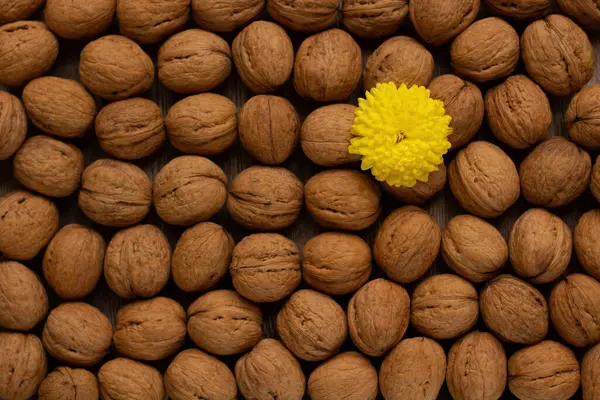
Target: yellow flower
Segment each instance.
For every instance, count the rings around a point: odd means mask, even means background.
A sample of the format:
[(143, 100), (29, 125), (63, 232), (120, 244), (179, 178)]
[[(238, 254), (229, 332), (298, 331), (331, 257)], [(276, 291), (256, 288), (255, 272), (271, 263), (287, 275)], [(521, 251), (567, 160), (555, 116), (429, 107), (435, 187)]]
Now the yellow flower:
[(431, 99), (429, 90), (424, 87), (415, 85), (410, 88), (403, 84), (398, 88), (394, 82), (377, 84), (374, 89), (366, 92), (366, 99), (359, 99), (352, 130), (354, 136), (349, 147), (349, 153), (362, 155), (362, 170), (371, 169), (373, 175), (380, 181), (384, 181), (393, 186), (413, 187), (418, 181), (427, 182), (431, 172), (438, 170), (438, 166), (443, 163), (443, 155), (447, 153), (451, 146), (447, 138), (453, 131), (450, 127), (451, 117), (447, 115), (442, 101)]

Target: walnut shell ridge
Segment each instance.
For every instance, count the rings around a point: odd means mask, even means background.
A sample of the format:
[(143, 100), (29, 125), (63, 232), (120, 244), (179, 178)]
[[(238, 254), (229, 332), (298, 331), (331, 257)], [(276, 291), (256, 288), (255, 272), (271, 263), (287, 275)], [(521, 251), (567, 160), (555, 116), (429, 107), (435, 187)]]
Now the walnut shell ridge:
[(280, 24), (291, 30), (306, 33), (320, 31), (329, 28), (335, 23), (339, 13), (339, 2), (335, 0), (267, 0), (267, 8), (268, 12), (273, 19)]
[(516, 0), (510, 3), (499, 0), (486, 0), (487, 5), (494, 13), (520, 21), (525, 20), (536, 20), (544, 17), (552, 12), (552, 0)]
[(583, 360), (581, 367), (582, 388), (583, 400), (593, 400), (600, 396), (600, 343), (587, 352)]
[(190, 0), (172, 0), (168, 1), (156, 0), (118, 0), (116, 11), (121, 34), (143, 44), (157, 43), (170, 36), (184, 27), (188, 20), (190, 15)]
[(383, 189), (395, 199), (407, 205), (421, 205), (423, 204), (432, 198), (446, 186), (447, 178), (447, 169), (444, 164), (440, 164), (437, 171), (430, 173), (427, 183), (418, 181), (412, 188), (400, 187), (391, 186), (385, 182), (382, 182)]
[(26, 138), (27, 134), (27, 117), (23, 105), (19, 99), (8, 92), (0, 91), (0, 160), (4, 160), (9, 158), (19, 149)]
[(0, 332), (0, 350), (3, 355), (0, 359), (0, 397), (9, 400), (29, 399), (35, 394), (38, 387), (46, 375), (47, 369), (47, 361), (46, 354), (41, 342), (37, 336), (28, 334), (4, 332)]
[(61, 366), (49, 373), (41, 383), (38, 390), (38, 400), (98, 400), (100, 395), (98, 387), (98, 382), (94, 374), (84, 369), (78, 368), (73, 368)]
[(588, 29), (597, 31), (600, 30), (600, 10), (594, 0), (557, 0), (557, 5), (580, 25)]
[(167, 400), (167, 396), (164, 387), (162, 374), (155, 368), (140, 362), (120, 357), (107, 362), (98, 370), (98, 377), (99, 387), (102, 399), (121, 400), (125, 400), (133, 398), (152, 400)]
[(265, 8), (265, 0), (192, 0), (191, 5), (194, 18), (197, 24), (204, 29), (213, 32), (229, 32), (234, 31), (244, 26), (254, 19), (258, 18)]
[(44, 19), (49, 28), (56, 34), (61, 37), (67, 39), (78, 40), (89, 39), (98, 36), (107, 30), (112, 24), (117, 5), (117, 0), (101, 0), (97, 1), (77, 0), (73, 0), (66, 2), (59, 0), (47, 0), (44, 10)]
[(600, 210), (592, 210), (582, 215), (575, 228), (573, 237), (574, 243), (574, 248), (579, 262), (586, 272), (597, 279), (600, 279), (600, 242), (598, 238), (600, 238)]
[(409, 10), (412, 23), (420, 37), (426, 42), (435, 46), (440, 46), (445, 44), (464, 31), (476, 18), (480, 9), (480, 0), (411, 0), (409, 3)]
[(572, 141), (585, 148), (594, 151), (600, 150), (600, 125), (595, 121), (600, 120), (600, 110), (597, 105), (600, 104), (600, 84), (596, 84), (584, 88), (573, 97), (564, 116), (565, 120), (565, 127), (568, 129), (569, 137)]
[(369, 2), (365, 2), (360, 0), (347, 0), (343, 2), (342, 14), (344, 26), (355, 35), (362, 38), (380, 38), (394, 34), (400, 27), (408, 15), (409, 7), (408, 0), (374, 0)]
[(592, 172), (590, 187), (592, 193), (595, 198), (600, 202), (600, 156), (596, 159)]
[(0, 26), (10, 22), (25, 20), (29, 18), (41, 7), (45, 0), (24, 0), (17, 2), (13, 0), (0, 0)]

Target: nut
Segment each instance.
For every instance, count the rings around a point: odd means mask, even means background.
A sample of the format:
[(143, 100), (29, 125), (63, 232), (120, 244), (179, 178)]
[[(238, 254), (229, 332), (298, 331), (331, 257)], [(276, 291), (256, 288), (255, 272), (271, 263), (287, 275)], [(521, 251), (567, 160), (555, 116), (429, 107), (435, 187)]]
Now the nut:
[(575, 252), (579, 262), (585, 271), (597, 279), (600, 279), (600, 210), (595, 209), (582, 215), (575, 228), (573, 237)]
[(410, 0), (409, 5), (410, 16), (414, 27), (421, 38), (428, 43), (435, 46), (440, 46), (447, 43), (467, 28), (476, 18), (480, 8), (480, 0)]
[(41, 383), (38, 390), (38, 400), (96, 400), (100, 397), (98, 386), (98, 382), (94, 374), (84, 369), (64, 367), (59, 367), (48, 374)]
[(272, 302), (280, 300), (291, 294), (301, 282), (301, 272), (299, 250), (295, 243), (280, 234), (264, 233), (250, 235), (241, 240), (234, 248), (232, 260), (229, 269), (235, 289), (243, 296), (255, 302)]
[(600, 150), (600, 127), (596, 121), (600, 119), (600, 109), (598, 106), (600, 103), (600, 84), (598, 85), (592, 85), (583, 89), (573, 97), (567, 110), (564, 116), (565, 120), (565, 126), (568, 130), (570, 139), (579, 145), (589, 150), (596, 151)]
[(582, 390), (583, 394), (583, 400), (595, 400), (600, 394), (600, 343), (588, 351), (583, 360), (581, 367)]
[(590, 185), (591, 191), (594, 197), (600, 202), (600, 155), (596, 160), (592, 172), (591, 181)]
[(102, 399), (121, 400), (125, 400), (133, 398), (152, 400), (167, 400), (162, 374), (155, 368), (146, 364), (125, 358), (116, 358), (104, 364), (98, 372), (98, 378)]
[(343, 4), (343, 8), (342, 13), (344, 26), (356, 36), (364, 38), (382, 38), (394, 34), (400, 27), (408, 15), (408, 0), (373, 0), (369, 2), (365, 2), (361, 0), (346, 0)]
[(160, 0), (118, 0), (116, 10), (121, 34), (143, 44), (157, 43), (167, 38), (183, 28), (188, 21), (190, 13), (190, 0), (172, 0), (167, 2)]
[(116, 9), (117, 4), (117, 0), (103, 0), (91, 2), (84, 0), (72, 0), (67, 3), (60, 0), (47, 0), (44, 10), (44, 19), (50, 29), (59, 36), (66, 39), (72, 39), (76, 40), (89, 39), (98, 36), (107, 30), (112, 24)]
[[(294, 71), (294, 87), (300, 96), (320, 102), (345, 101), (357, 87), (360, 79), (362, 68), (362, 56), (360, 47), (349, 34), (339, 29), (332, 29), (309, 37), (303, 41), (296, 56)], [(322, 10), (326, 3), (334, 3), (337, 11), (338, 0), (320, 0)], [(289, 0), (269, 0), (269, 10), (272, 4), (284, 2), (289, 3)], [(318, 3), (313, 0), (303, 0), (302, 3)], [(296, 0), (295, 4), (300, 2)]]
[(29, 399), (35, 394), (38, 387), (46, 375), (47, 369), (47, 360), (45, 352), (40, 341), (37, 336), (33, 335), (17, 333), (0, 332), (0, 351), (3, 355), (0, 359), (0, 397), (7, 400)]
[(592, 0), (557, 0), (557, 4), (564, 12), (572, 17), (580, 25), (592, 30), (600, 30), (600, 11), (597, 6), (597, 4)]
[(4, 160), (10, 158), (21, 146), (27, 135), (27, 117), (23, 105), (19, 99), (9, 93), (0, 90), (0, 160)]
[(382, 182), (382, 186), (384, 190), (397, 200), (405, 204), (414, 205), (421, 205), (433, 197), (445, 187), (447, 178), (446, 169), (446, 165), (440, 164), (438, 170), (430, 173), (428, 182), (422, 182), (418, 181), (412, 188), (391, 186), (385, 182)]
[(31, 17), (44, 2), (44, 0), (22, 0), (17, 3), (12, 0), (0, 0), (0, 25), (15, 21), (25, 20)]
[(512, 18), (518, 21), (525, 20), (534, 20), (542, 18), (551, 13), (552, 9), (552, 0), (517, 0), (510, 3), (500, 0), (486, 0), (488, 7), (497, 14)]
[(338, 0), (267, 0), (267, 8), (268, 12), (273, 19), (282, 25), (294, 31), (303, 32), (314, 32), (323, 30), (328, 28), (335, 24), (339, 11), (339, 4)]
[(296, 291), (282, 307), (277, 316), (276, 323), (277, 332), (288, 349), (300, 359), (308, 361), (322, 361), (338, 353), (347, 336), (347, 326), (346, 315), (340, 305), (328, 296), (312, 290), (304, 290)]
[(251, 21), (257, 18), (263, 12), (265, 5), (265, 0), (192, 0), (191, 5), (194, 18), (197, 24), (208, 31), (217, 32), (231, 32), (246, 25)]

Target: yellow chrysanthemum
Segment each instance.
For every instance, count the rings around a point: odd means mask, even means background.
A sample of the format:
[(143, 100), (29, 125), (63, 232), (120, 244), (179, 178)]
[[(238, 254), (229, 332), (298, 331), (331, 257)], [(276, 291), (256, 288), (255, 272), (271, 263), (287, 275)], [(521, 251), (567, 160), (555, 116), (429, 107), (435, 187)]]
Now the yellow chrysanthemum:
[(447, 115), (442, 101), (431, 99), (429, 90), (424, 87), (415, 85), (410, 88), (403, 84), (399, 87), (392, 83), (380, 83), (373, 89), (366, 93), (366, 99), (359, 99), (352, 130), (354, 136), (349, 147), (349, 153), (362, 155), (362, 170), (371, 169), (373, 175), (380, 181), (384, 181), (393, 186), (413, 187), (418, 181), (427, 182), (430, 173), (438, 170), (438, 166), (443, 163), (443, 155), (447, 153), (451, 146), (447, 138), (453, 131), (450, 127), (451, 117)]

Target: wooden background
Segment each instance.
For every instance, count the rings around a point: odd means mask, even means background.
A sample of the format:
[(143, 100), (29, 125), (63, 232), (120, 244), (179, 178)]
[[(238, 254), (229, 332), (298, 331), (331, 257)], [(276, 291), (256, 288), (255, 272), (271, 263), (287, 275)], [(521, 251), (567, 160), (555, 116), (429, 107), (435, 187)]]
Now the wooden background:
[[(78, 69), (79, 55), (86, 43), (60, 40), (60, 52), (56, 64), (49, 74), (78, 80)], [(76, 194), (68, 198), (55, 200), (60, 212), (60, 226), (72, 223), (77, 223), (89, 226), (101, 233), (108, 242), (116, 230), (106, 228), (92, 222), (78, 209)], [(442, 229), (453, 216), (466, 212), (457, 204), (448, 187), (423, 206), (438, 222)], [(256, 163), (237, 142), (232, 148), (214, 159), (223, 169), (230, 180), (241, 171)], [(103, 280), (98, 287), (85, 301), (101, 309), (114, 323), (116, 312), (126, 302), (113, 293)], [(295, 241), (301, 249), (310, 238), (325, 231), (313, 222), (309, 214), (304, 210), (298, 222), (281, 233)], [(562, 217), (573, 229), (581, 214), (599, 205), (588, 191), (569, 206), (551, 211)], [(240, 107), (253, 95), (241, 82), (234, 70), (228, 80), (213, 92), (227, 96)], [(313, 175), (323, 169), (309, 161), (298, 146), (293, 156), (283, 164), (305, 182)], [(144, 169), (151, 178), (171, 159), (181, 154), (167, 143), (156, 155), (135, 163)], [(507, 240), (513, 222), (530, 206), (521, 198), (514, 206), (499, 218), (489, 221), (500, 230)], [(290, 80), (276, 94), (288, 98), (296, 108), (302, 120), (321, 105), (304, 100), (297, 95)], [(157, 102), (165, 114), (174, 103), (185, 97), (168, 91), (157, 80), (145, 96)], [(568, 136), (562, 120), (571, 98), (550, 97), (554, 117), (550, 135)], [(108, 157), (99, 146), (92, 131), (86, 137), (72, 142), (84, 152), (86, 165), (98, 159)], [(435, 76), (451, 73), (449, 58), (449, 45), (438, 48), (427, 46), (433, 54), (435, 62)], [(20, 186), (12, 176), (12, 160), (0, 161), (0, 196)], [(384, 194), (383, 202), (384, 211), (377, 224), (360, 233), (371, 245), (380, 223), (392, 210), (403, 205)], [(144, 222), (154, 224), (163, 230), (174, 247), (184, 228), (166, 225), (153, 210)], [(274, 320), (282, 302), (261, 305), (264, 313), (264, 337), (275, 337)], [(237, 242), (249, 233), (236, 224), (224, 210), (212, 220), (223, 225), (234, 237)], [(528, 151), (515, 151), (501, 144), (492, 136), (485, 123), (475, 140), (487, 140), (499, 145), (508, 153), (518, 166)], [(200, 294), (187, 294), (178, 289), (171, 281), (161, 294), (179, 301), (186, 309)], [(596, 51), (596, 73), (590, 84), (600, 83), (600, 33), (590, 35)], [(363, 62), (383, 41), (359, 41), (363, 51)], [(450, 271), (439, 256), (428, 275)], [(407, 18), (405, 25), (398, 35), (408, 35), (422, 42), (418, 37)], [(41, 255), (25, 264), (35, 270), (41, 277)], [(296, 51), (306, 36), (290, 32)], [(46, 284), (50, 300), (50, 309), (56, 307), (60, 301)], [(144, 46), (155, 62), (159, 45)], [(357, 97), (362, 95), (362, 82), (347, 103), (356, 104)], [(152, 363), (164, 372), (170, 359)], [(302, 363), (307, 378), (316, 363)], [(345, 309), (350, 296), (337, 296), (336, 299)], [(230, 278), (226, 276), (218, 288), (232, 288)], [(438, 399), (451, 399), (445, 384)], [(581, 271), (573, 255), (570, 272)], [(237, 357), (221, 357), (232, 368)], [(552, 284), (537, 286), (548, 296)], [(519, 346), (507, 345), (506, 349), (508, 358)], [(28, 136), (41, 133), (30, 123)], [(520, 35), (527, 24), (513, 24)], [(562, 341), (551, 327), (549, 338)], [(354, 350), (349, 338), (342, 351)], [(405, 337), (419, 336), (417, 332), (411, 327)], [(456, 153), (451, 151), (445, 158), (447, 166)], [(444, 348), (448, 351), (453, 341), (441, 341)], [(224, 38), (231, 44), (235, 34), (225, 34)], [(382, 358), (372, 358), (372, 362), (378, 369)], [(375, 266), (372, 277), (384, 276)], [(60, 364), (54, 360), (50, 360), (50, 370)], [(488, 14), (483, 4), (479, 19)], [(507, 388), (503, 398), (514, 399)], [(487, 330), (480, 318), (477, 329)], [(525, 73), (521, 62), (515, 73)], [(118, 33), (116, 22), (109, 33)], [(41, 334), (42, 327), (38, 326), (33, 333)], [(106, 359), (114, 358), (118, 355), (113, 351)], [(189, 338), (185, 347), (194, 347)], [(480, 85), (483, 92), (491, 85)], [(510, 265), (506, 265), (505, 272), (511, 273)], [(406, 286), (410, 293), (415, 284)], [(578, 350), (578, 356), (582, 356), (585, 350)], [(19, 97), (21, 91), (11, 91)], [(99, 107), (106, 103), (98, 99)], [(573, 398), (582, 398), (580, 392)], [(270, 19), (266, 13), (262, 19)], [(598, 154), (591, 154), (594, 160)], [(189, 27), (195, 26), (191, 21)]]

